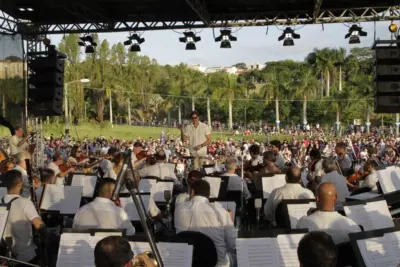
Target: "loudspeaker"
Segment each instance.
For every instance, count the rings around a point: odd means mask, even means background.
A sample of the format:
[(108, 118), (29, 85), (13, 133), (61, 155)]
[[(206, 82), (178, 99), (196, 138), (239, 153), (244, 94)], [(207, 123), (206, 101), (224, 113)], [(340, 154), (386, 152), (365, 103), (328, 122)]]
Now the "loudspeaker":
[[(380, 43), (377, 41), (374, 46), (375, 53), (374, 76), (374, 113), (400, 113), (400, 49), (396, 46), (387, 46), (389, 42), (381, 41)], [(377, 46), (380, 44), (384, 44), (384, 46)]]
[(28, 78), (28, 111), (35, 116), (56, 116), (63, 115), (62, 104), (63, 106), (64, 82), (64, 63), (65, 55), (55, 50), (48, 50), (50, 51), (43, 54), (43, 55), (32, 60), (28, 61), (28, 68), (30, 71)]

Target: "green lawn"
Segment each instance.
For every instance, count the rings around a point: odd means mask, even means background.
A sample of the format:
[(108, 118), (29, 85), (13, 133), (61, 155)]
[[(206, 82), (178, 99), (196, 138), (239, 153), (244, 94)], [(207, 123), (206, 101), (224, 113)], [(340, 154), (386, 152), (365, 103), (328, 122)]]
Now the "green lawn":
[[(121, 125), (114, 125), (114, 127), (103, 128), (98, 124), (81, 124), (77, 126), (71, 126), (70, 131), (71, 136), (75, 139), (82, 139), (86, 136), (91, 138), (100, 136), (104, 136), (108, 139), (112, 137), (125, 140), (133, 140), (139, 137), (144, 138), (159, 138), (163, 129), (170, 135), (168, 136), (174, 135), (176, 136), (180, 134), (180, 130), (174, 128), (149, 127)], [(44, 124), (43, 126), (44, 136), (50, 136), (50, 134), (54, 134), (54, 136), (60, 136), (63, 131), (64, 133), (64, 124)], [(243, 139), (243, 136), (233, 136), (232, 134), (224, 132), (213, 132), (213, 139), (215, 140), (219, 138), (225, 139), (232, 136), (235, 140)], [(259, 141), (265, 142), (266, 136), (253, 135), (245, 138), (254, 138)], [(0, 129), (0, 136), (9, 136), (9, 129), (2, 127)], [(282, 136), (271, 137), (271, 141), (273, 139), (285, 140), (284, 139), (290, 140), (290, 136), (280, 135)]]

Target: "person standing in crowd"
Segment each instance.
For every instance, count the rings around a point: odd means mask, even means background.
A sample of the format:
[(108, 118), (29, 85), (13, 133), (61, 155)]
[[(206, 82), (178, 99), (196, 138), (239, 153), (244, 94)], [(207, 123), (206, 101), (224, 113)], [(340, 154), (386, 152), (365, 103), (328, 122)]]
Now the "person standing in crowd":
[(62, 172), (59, 167), (60, 165), (64, 163), (64, 161), (62, 155), (58, 153), (55, 153), (53, 156), (53, 160), (47, 166), (47, 168), (53, 170), (55, 173), (56, 178), (57, 176), (56, 184), (64, 184), (65, 180), (65, 176), (66, 177), (71, 173), (75, 172), (75, 169), (71, 167), (67, 169), (68, 170)]
[(117, 206), (111, 199), (115, 186), (115, 180), (111, 178), (104, 178), (100, 180), (99, 188), (99, 195), (91, 202), (81, 207), (76, 214), (74, 218), (73, 227), (75, 229), (81, 230), (96, 229), (125, 229), (127, 235), (135, 235), (135, 229), (129, 220), (128, 215), (125, 210)]
[(10, 205), (10, 209), (4, 233), (3, 238), (11, 237), (13, 241), (12, 248), (13, 253), (17, 255), (16, 259), (22, 261), (34, 264), (37, 263), (36, 247), (33, 241), (32, 227), (33, 225), (34, 230), (45, 237), (46, 235), (46, 229), (44, 223), (38, 214), (32, 201), (20, 195), (24, 187), (24, 180), (20, 171), (12, 170), (5, 174), (5, 181), (7, 189), (7, 193), (1, 200), (2, 204), (6, 204)]
[(9, 139), (10, 152), (10, 156), (14, 156), (20, 153), (25, 151), (28, 146), (28, 142), (27, 142), (30, 135), (29, 130), (27, 133), (25, 137), (23, 137), (24, 133), (23, 129), (21, 126), (17, 126), (13, 129), (15, 130), (15, 134)]
[(271, 193), (264, 207), (264, 212), (266, 219), (270, 221), (276, 226), (275, 219), (275, 211), (278, 206), (283, 200), (300, 199), (315, 199), (313, 192), (305, 188), (300, 185), (301, 177), (301, 170), (296, 167), (290, 167), (286, 172), (286, 184), (282, 187), (274, 189)]
[(275, 154), (276, 152), (276, 159), (275, 164), (280, 168), (278, 169), (283, 169), (285, 166), (285, 160), (283, 154), (282, 156), (281, 147), (281, 142), (277, 140), (272, 140), (270, 143), (271, 149)]
[(208, 236), (214, 243), (217, 251), (218, 259), (217, 267), (227, 267), (234, 263), (234, 257), (231, 256), (236, 248), (237, 231), (234, 226), (230, 214), (222, 207), (209, 202), (210, 190), (210, 185), (204, 180), (195, 180), (191, 186), (190, 200), (176, 205), (174, 217), (176, 230), (177, 233), (184, 231), (195, 231), (200, 232)]
[[(182, 139), (183, 142), (188, 142), (189, 146), (190, 155), (194, 157), (207, 157), (207, 148), (209, 144), (211, 144), (212, 137), (211, 136), (211, 128), (206, 124), (199, 121), (199, 115), (197, 111), (192, 111), (191, 115), (192, 123), (186, 126), (182, 134), (183, 138)], [(199, 169), (202, 165), (200, 160), (196, 159), (195, 162), (195, 169)]]
[(335, 244), (331, 236), (330, 236), (324, 232), (315, 231), (307, 234), (300, 240), (297, 250), (298, 259), (301, 267), (336, 267), (338, 259), (338, 252)]
[(337, 200), (337, 194), (335, 185), (331, 183), (324, 183), (319, 186), (316, 199), (317, 203), (317, 210), (312, 213), (311, 215), (302, 217), (298, 222), (296, 228), (301, 229), (307, 229), (310, 231), (324, 231), (332, 237), (336, 245), (350, 241), (348, 234), (361, 231), (360, 227), (352, 220), (338, 213), (335, 209), (335, 204)]

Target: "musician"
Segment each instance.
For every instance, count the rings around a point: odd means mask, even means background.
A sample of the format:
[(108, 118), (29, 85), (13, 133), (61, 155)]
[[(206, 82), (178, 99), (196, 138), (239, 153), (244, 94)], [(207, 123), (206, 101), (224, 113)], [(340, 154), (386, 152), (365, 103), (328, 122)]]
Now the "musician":
[(46, 231), (44, 223), (38, 214), (32, 201), (20, 195), (23, 190), (24, 184), (23, 178), (20, 172), (16, 170), (12, 170), (5, 174), (6, 181), (7, 193), (1, 200), (2, 203), (11, 205), (3, 237), (5, 238), (12, 237), (13, 243), (12, 250), (17, 256), (17, 260), (28, 262), (34, 264), (37, 262), (36, 247), (33, 241), (32, 227), (42, 235), (45, 236)]
[(276, 174), (280, 173), (280, 170), (275, 163), (276, 161), (276, 157), (274, 152), (272, 151), (267, 151), (263, 153), (263, 159), (264, 167), (260, 170), (260, 174), (267, 174), (269, 173)]
[(249, 147), (249, 150), (251, 158), (251, 166), (253, 166), (254, 167), (262, 164), (263, 160), (262, 156), (260, 154), (260, 146), (254, 144)]
[(190, 200), (176, 205), (174, 217), (175, 219), (175, 225), (177, 233), (184, 231), (198, 231), (210, 237), (214, 243), (217, 251), (218, 259), (217, 266), (227, 267), (234, 263), (234, 260), (228, 255), (236, 249), (237, 230), (235, 228), (229, 213), (222, 207), (209, 202), (210, 191), (210, 187), (209, 183), (203, 180), (195, 180), (191, 186)]
[(5, 159), (7, 160), (3, 160), (0, 164), (0, 186), (4, 186), (4, 174), (9, 171), (15, 168), (16, 165), (15, 165), (14, 161), (10, 159)]
[(72, 167), (69, 168), (65, 171), (61, 171), (59, 167), (60, 165), (64, 163), (64, 161), (62, 156), (60, 153), (56, 152), (53, 156), (53, 160), (47, 166), (47, 168), (53, 170), (55, 173), (56, 178), (57, 176), (56, 184), (64, 184), (64, 179), (71, 173), (75, 172), (75, 169)]
[(200, 180), (205, 176), (202, 172), (195, 170), (193, 170), (189, 172), (187, 180), (187, 192), (182, 193), (177, 196), (175, 202), (176, 206), (177, 205), (189, 200), (190, 196), (191, 188), (191, 186), (195, 180)]
[(116, 152), (118, 153), (115, 153), (111, 161), (112, 165), (112, 166), (111, 170), (109, 167), (106, 173), (105, 172), (103, 177), (105, 177), (115, 179), (117, 178), (118, 174), (122, 168), (123, 166), (125, 156), (124, 153), (120, 152)]
[(336, 245), (350, 241), (348, 233), (361, 232), (359, 226), (351, 219), (341, 215), (335, 209), (335, 204), (337, 201), (338, 196), (335, 185), (331, 183), (322, 183), (317, 190), (317, 210), (312, 213), (311, 215), (302, 217), (298, 222), (296, 228), (301, 229), (307, 229), (310, 231), (324, 231), (332, 237)]
[(47, 184), (55, 184), (56, 180), (56, 178), (54, 170), (50, 169), (42, 169), (40, 172), (40, 177), (41, 185), (36, 190), (36, 194), (38, 202), (40, 203), (44, 187)]
[(314, 267), (318, 266), (331, 267), (336, 267), (338, 259), (338, 254), (336, 246), (333, 241), (332, 237), (324, 232), (315, 231), (307, 234), (300, 240), (297, 250), (298, 259), (301, 267)]
[(10, 156), (13, 156), (26, 150), (27, 147), (29, 146), (27, 142), (30, 135), (29, 131), (27, 131), (27, 133), (25, 137), (23, 137), (24, 134), (23, 129), (21, 126), (17, 126), (14, 128), (15, 134), (9, 139), (10, 151)]
[(352, 161), (348, 154), (347, 153), (347, 146), (345, 143), (341, 142), (337, 143), (335, 148), (335, 152), (337, 155), (337, 161), (343, 174), (343, 175), (347, 175), (352, 167)]
[(271, 193), (264, 207), (264, 214), (267, 220), (271, 221), (276, 226), (275, 217), (275, 211), (278, 206), (282, 200), (301, 199), (315, 199), (313, 192), (305, 188), (300, 185), (301, 177), (301, 170), (296, 167), (289, 167), (286, 172), (286, 184), (282, 187), (274, 189)]
[(237, 165), (237, 162), (235, 158), (231, 157), (232, 158), (227, 158), (225, 163), (226, 173), (225, 173), (220, 176), (229, 177), (227, 189), (227, 191), (242, 191), (243, 188), (243, 196), (244, 198), (248, 198), (252, 197), (248, 189), (247, 184), (244, 180), (235, 173)]
[(368, 173), (368, 174), (363, 181), (360, 181), (360, 188), (371, 188), (371, 191), (376, 193), (378, 192), (378, 188), (377, 185), (378, 179), (376, 171), (376, 163), (373, 159), (369, 159), (364, 166), (364, 171)]
[(126, 229), (126, 235), (135, 235), (135, 229), (129, 220), (128, 214), (121, 208), (116, 205), (111, 199), (115, 186), (116, 181), (111, 178), (104, 178), (100, 180), (98, 196), (91, 202), (81, 207), (76, 214), (74, 218), (73, 227), (75, 229), (81, 230), (96, 229)]
[(101, 177), (110, 177), (108, 176), (104, 176), (105, 173), (110, 172), (113, 168), (112, 160), (115, 154), (118, 153), (118, 149), (114, 147), (110, 147), (107, 151), (99, 165), (101, 172)]
[(339, 174), (337, 170), (337, 166), (335, 160), (331, 158), (328, 158), (323, 160), (322, 166), (325, 173), (325, 174), (322, 178), (321, 183), (331, 183), (335, 185), (335, 194), (337, 190), (337, 199), (336, 208), (340, 208), (341, 209), (347, 197), (349, 197), (349, 191), (347, 185), (347, 179), (343, 176)]
[(89, 162), (90, 159), (84, 156), (82, 150), (83, 149), (79, 146), (76, 145), (71, 149), (70, 156), (67, 161), (68, 163), (68, 164), (76, 166), (82, 166)]
[(133, 148), (131, 157), (132, 165), (134, 165), (138, 159), (137, 160), (137, 155), (141, 152), (143, 151), (143, 147), (142, 143), (137, 141), (133, 144)]
[(134, 257), (134, 253), (133, 253), (129, 242), (122, 237), (118, 236), (109, 236), (99, 241), (96, 245), (94, 251), (94, 255), (95, 267), (154, 267), (158, 266), (145, 254), (141, 254)]
[[(192, 156), (207, 157), (207, 146), (212, 143), (211, 136), (211, 128), (206, 124), (199, 121), (199, 115), (197, 111), (192, 111), (191, 115), (192, 123), (186, 126), (182, 133), (183, 137), (183, 142), (189, 142), (189, 147), (190, 155)], [(197, 160), (195, 160), (195, 169), (199, 169), (202, 164)]]
[(30, 185), (27, 172), (26, 160), (26, 159), (30, 159), (30, 156), (28, 152), (24, 151), (15, 155), (16, 161), (16, 165), (13, 169), (19, 171), (22, 175), (23, 180), (24, 182), (23, 191), (21, 194), (22, 196), (26, 198), (30, 198)]
[(281, 142), (278, 140), (273, 140), (270, 142), (271, 150), (276, 153), (276, 159), (275, 164), (281, 169), (283, 169), (285, 166), (285, 160), (283, 154), (282, 156), (281, 147)]
[(153, 176), (156, 177), (160, 178), (162, 180), (169, 179), (173, 179), (175, 183), (179, 183), (179, 181), (176, 176), (174, 169), (170, 168), (169, 166), (165, 164), (166, 162), (166, 155), (164, 151), (165, 150), (160, 150), (155, 153), (154, 157), (156, 162), (154, 165), (145, 166), (145, 167), (139, 170), (139, 173), (141, 177)]

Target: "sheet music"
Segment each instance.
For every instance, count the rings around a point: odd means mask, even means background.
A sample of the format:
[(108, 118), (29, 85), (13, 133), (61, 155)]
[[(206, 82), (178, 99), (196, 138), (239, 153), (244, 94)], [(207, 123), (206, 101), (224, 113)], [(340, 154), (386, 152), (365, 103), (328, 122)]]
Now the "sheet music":
[(156, 183), (155, 190), (152, 192), (155, 203), (156, 202), (165, 202), (164, 193), (164, 191), (168, 190), (171, 191), (171, 196), (173, 190), (174, 182), (163, 182), (159, 181)]
[(215, 164), (215, 168), (216, 172), (222, 173), (226, 171), (225, 166), (225, 164)]
[(155, 188), (157, 181), (156, 179), (141, 179), (139, 183), (139, 192), (142, 193), (152, 193), (152, 190), (155, 190)]
[(367, 200), (381, 196), (382, 195), (377, 193), (371, 192), (366, 192), (364, 193), (363, 193), (355, 195), (348, 197), (350, 199), (363, 200)]
[(219, 205), (223, 208), (228, 211), (229, 209), (233, 214), (233, 218), (235, 218), (236, 212), (236, 203), (233, 201), (217, 201), (213, 202), (217, 205)]
[(0, 238), (2, 238), (7, 221), (9, 212), (7, 209), (7, 207), (0, 207)]
[(395, 191), (400, 190), (400, 177), (398, 168), (394, 166), (390, 166), (385, 169), (379, 170), (376, 171), (378, 179), (384, 194), (390, 193)]
[(45, 186), (44, 192), (42, 197), (40, 209), (58, 211), (62, 214), (75, 214), (78, 210), (80, 205), (82, 194), (83, 186), (67, 186), (61, 185), (49, 184)]
[(277, 254), (278, 252), (276, 238), (245, 238), (247, 239), (237, 238), (236, 243), (237, 257), (238, 267), (263, 267), (267, 266), (272, 267), (279, 266)]
[(310, 208), (316, 208), (316, 203), (314, 202), (309, 202), (311, 203), (303, 204), (288, 204), (287, 206), (291, 229), (295, 229), (298, 221), (301, 217), (306, 216), (307, 216), (307, 213)]
[(279, 267), (296, 267), (300, 266), (298, 259), (297, 250), (298, 244), (303, 236), (305, 235), (303, 234), (291, 234), (287, 235), (278, 235), (277, 240), (277, 247), (279, 255)]
[[(135, 204), (132, 199), (132, 197), (122, 197), (121, 196), (120, 201), (122, 207), (127, 213), (130, 221), (140, 221), (140, 219), (138, 211), (136, 208)], [(141, 195), (142, 200), (145, 207), (145, 213), (148, 213), (149, 209), (150, 195)]]
[(346, 216), (353, 220), (358, 225), (362, 225), (365, 231), (394, 227), (394, 224), (389, 210), (387, 204), (385, 200), (380, 201), (368, 202), (364, 205), (365, 204), (356, 205), (344, 206), (344, 209)]
[(84, 175), (74, 174), (72, 178), (71, 186), (82, 186), (83, 188), (83, 197), (88, 197), (92, 198), (94, 195), (96, 185), (97, 181), (97, 177), (94, 173), (94, 175)]
[(208, 167), (204, 168), (204, 169), (207, 175), (212, 174), (217, 170), (213, 167)]
[(279, 188), (285, 185), (286, 183), (286, 179), (285, 174), (278, 174), (271, 177), (262, 177), (263, 199), (267, 199), (271, 193), (274, 189)]
[[(185, 243), (158, 243), (157, 246), (158, 248), (165, 267), (191, 267), (192, 265), (193, 246)], [(145, 242), (129, 242), (134, 253), (136, 255), (140, 254), (147, 251), (151, 251), (149, 243)]]
[(221, 178), (217, 177), (207, 177), (207, 176), (202, 179), (206, 181), (210, 184), (210, 198), (218, 198), (221, 184)]
[(0, 187), (0, 199), (4, 197), (7, 193), (7, 188), (5, 187)]
[(396, 267), (400, 261), (400, 251), (399, 247), (400, 237), (400, 232), (385, 233), (384, 236), (380, 237), (358, 240), (357, 239), (357, 244), (359, 248), (362, 257), (366, 266), (367, 267), (381, 267), (392, 266)]

